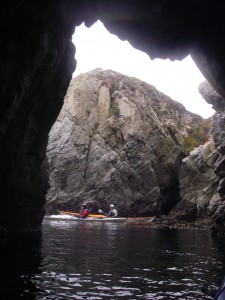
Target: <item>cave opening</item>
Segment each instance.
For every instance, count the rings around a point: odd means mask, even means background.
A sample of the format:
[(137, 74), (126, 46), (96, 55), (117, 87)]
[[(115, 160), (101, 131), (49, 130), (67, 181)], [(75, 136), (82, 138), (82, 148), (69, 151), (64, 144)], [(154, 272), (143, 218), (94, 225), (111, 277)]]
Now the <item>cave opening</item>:
[[(46, 4), (20, 1), (16, 4), (10, 3), (4, 4), (1, 13), (2, 17), (1, 78), (1, 147), (0, 151), (1, 161), (0, 175), (1, 179), (3, 205), (0, 218), (3, 226), (10, 229), (37, 228), (41, 223), (44, 212), (44, 206), (47, 187), (47, 177), (42, 172), (41, 165), (45, 157), (48, 134), (59, 113), (75, 67), (74, 54), (74, 47), (71, 41), (75, 26), (79, 26), (83, 22), (90, 26), (99, 19), (103, 22), (108, 30), (123, 39), (127, 39), (132, 45), (148, 54), (153, 58), (166, 58), (181, 60), (189, 54), (217, 93), (214, 108), (220, 111), (224, 112), (224, 53), (223, 49), (224, 45), (223, 6), (212, 3), (192, 3), (185, 1), (170, 4), (165, 1), (137, 2), (127, 4), (120, 1), (59, 1)], [(219, 148), (223, 130), (217, 126), (214, 136), (216, 143), (216, 147), (224, 156), (224, 144)], [(77, 48), (76, 58), (78, 62), (76, 73), (83, 64), (78, 56), (79, 44), (75, 41)], [(93, 51), (94, 44), (103, 47), (97, 41), (90, 46), (88, 50)], [(93, 126), (93, 132), (99, 131), (99, 126)], [(129, 64), (134, 69), (135, 59)], [(216, 20), (212, 24), (209, 20)], [(114, 52), (119, 55), (118, 49)], [(12, 225), (11, 219), (15, 221)], [(197, 104), (193, 102), (193, 107)]]

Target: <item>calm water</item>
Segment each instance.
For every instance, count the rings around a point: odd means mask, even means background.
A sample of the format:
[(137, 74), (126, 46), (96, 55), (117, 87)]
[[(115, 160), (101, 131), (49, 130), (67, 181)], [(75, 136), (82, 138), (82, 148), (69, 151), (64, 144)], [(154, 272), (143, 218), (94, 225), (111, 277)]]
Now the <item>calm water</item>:
[(213, 295), (217, 286), (225, 273), (225, 255), (223, 251), (223, 246), (218, 244), (207, 231), (194, 230), (190, 229), (185, 230), (159, 229), (137, 225), (96, 224), (77, 224), (62, 222), (44, 221), (42, 233), (33, 236), (15, 237), (6, 244), (1, 247), (0, 291), (1, 299), (90, 299), (94, 300), (107, 299), (213, 299)]

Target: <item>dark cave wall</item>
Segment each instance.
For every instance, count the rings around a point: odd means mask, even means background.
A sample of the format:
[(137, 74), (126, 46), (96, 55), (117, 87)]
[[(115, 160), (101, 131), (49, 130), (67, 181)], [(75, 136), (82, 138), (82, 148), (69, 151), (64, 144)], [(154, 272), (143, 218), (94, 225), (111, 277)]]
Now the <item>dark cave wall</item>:
[(70, 40), (72, 33), (72, 28), (68, 28), (62, 10), (52, 4), (46, 5), (41, 1), (19, 2), (12, 10), (1, 10), (1, 20), (4, 19), (4, 31), (1, 35), (0, 63), (1, 77), (1, 92), (0, 145), (0, 173), (1, 195), (0, 225), (5, 226), (9, 229), (32, 229), (37, 227), (41, 222), (44, 212), (45, 193), (48, 187), (46, 174), (42, 172), (41, 165), (45, 155), (48, 133), (61, 108), (64, 96), (70, 81), (71, 75), (75, 68), (74, 54), (75, 50)]
[(75, 50), (71, 42), (74, 27), (84, 21), (90, 26), (99, 19), (104, 23), (108, 30), (122, 39), (128, 40), (133, 46), (149, 54), (151, 58), (160, 58), (181, 59), (190, 53), (200, 69), (206, 77), (222, 96), (225, 95), (225, 70), (224, 47), (225, 25), (223, 21), (224, 9), (224, 4), (216, 4), (212, 1), (188, 1), (176, 0), (141, 1), (137, 2), (108, 0), (110, 1), (97, 0), (75, 1), (71, 0), (47, 1), (40, 0), (36, 1), (21, 0), (16, 2), (10, 1), (2, 1), (0, 5), (0, 30), (1, 34), (0, 63), (0, 172), (1, 198), (0, 224), (11, 230), (34, 229), (40, 226), (44, 211), (45, 194), (48, 188), (46, 174), (40, 169), (44, 159), (48, 133), (61, 108), (65, 94), (75, 67), (74, 54)]

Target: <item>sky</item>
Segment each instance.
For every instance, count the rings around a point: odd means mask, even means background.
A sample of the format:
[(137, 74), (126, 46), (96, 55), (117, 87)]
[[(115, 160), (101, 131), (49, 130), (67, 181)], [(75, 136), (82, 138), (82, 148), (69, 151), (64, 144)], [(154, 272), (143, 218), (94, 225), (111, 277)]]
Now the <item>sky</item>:
[(205, 79), (189, 55), (181, 61), (174, 61), (158, 59), (151, 60), (147, 54), (132, 47), (128, 41), (122, 41), (115, 35), (110, 34), (106, 29), (102, 23), (98, 20), (92, 27), (88, 28), (83, 24), (75, 28), (75, 32), (73, 36), (73, 42), (76, 48), (76, 52), (75, 57), (77, 61), (77, 66), (75, 71), (73, 77), (97, 68), (107, 69), (116, 71), (128, 76), (137, 78), (154, 86), (160, 91), (177, 101), (182, 103), (186, 109), (203, 117), (208, 118), (212, 116), (214, 111), (211, 107), (202, 97), (198, 91), (198, 87)]

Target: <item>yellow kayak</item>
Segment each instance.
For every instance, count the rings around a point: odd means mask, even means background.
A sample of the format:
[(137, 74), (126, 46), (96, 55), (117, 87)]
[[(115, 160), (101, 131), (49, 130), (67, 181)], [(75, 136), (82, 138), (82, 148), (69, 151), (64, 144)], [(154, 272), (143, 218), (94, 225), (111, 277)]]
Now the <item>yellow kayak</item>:
[[(97, 219), (104, 218), (108, 218), (108, 217), (102, 214), (89, 214), (88, 217), (91, 218), (99, 218)], [(78, 213), (72, 212), (62, 211), (58, 211), (60, 215), (61, 214), (66, 214), (75, 216), (79, 217), (80, 214)]]

